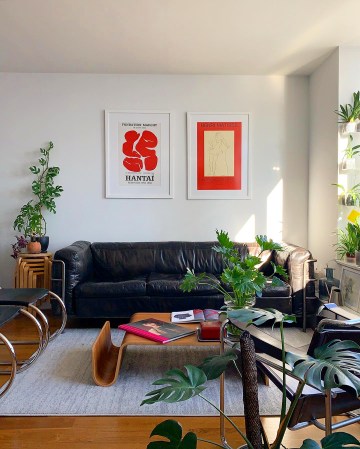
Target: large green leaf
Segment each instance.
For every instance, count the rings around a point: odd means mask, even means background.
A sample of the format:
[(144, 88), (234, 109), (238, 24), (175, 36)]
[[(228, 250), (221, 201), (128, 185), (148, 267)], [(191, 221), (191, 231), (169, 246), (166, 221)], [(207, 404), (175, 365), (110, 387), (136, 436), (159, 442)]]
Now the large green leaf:
[(339, 341), (341, 340), (334, 340), (318, 348), (314, 352), (314, 357), (297, 355), (298, 354), (287, 353), (286, 358), (287, 363), (293, 368), (293, 373), (302, 379), (305, 379), (307, 383), (322, 391), (326, 389), (347, 387), (353, 390), (359, 398), (360, 394), (360, 380), (355, 374), (360, 374), (360, 352), (354, 352), (359, 350), (360, 346), (354, 342), (349, 340)]
[(196, 435), (192, 432), (187, 433), (182, 440), (182, 428), (180, 424), (176, 421), (172, 420), (165, 420), (156, 426), (151, 433), (150, 437), (156, 436), (160, 436), (168, 439), (169, 441), (160, 440), (158, 441), (154, 441), (148, 444), (147, 449), (196, 449), (197, 445), (197, 439)]
[(242, 308), (244, 309), (228, 310), (227, 314), (229, 318), (238, 320), (248, 325), (253, 324), (257, 326), (261, 325), (270, 320), (274, 321), (274, 325), (276, 323), (283, 322), (292, 323), (296, 321), (296, 316), (284, 314), (275, 309), (269, 308), (270, 309), (247, 308)]
[(305, 439), (300, 449), (340, 449), (344, 448), (349, 449), (355, 449), (360, 447), (360, 441), (350, 434), (343, 432), (337, 432), (323, 438), (320, 445), (313, 440), (309, 439)]
[(179, 369), (174, 369), (166, 372), (165, 375), (169, 377), (160, 379), (154, 382), (153, 385), (166, 385), (165, 387), (151, 391), (145, 395), (150, 397), (142, 401), (141, 405), (146, 404), (152, 404), (158, 402), (162, 402), (173, 403), (187, 400), (201, 393), (206, 387), (204, 385), (207, 380), (205, 373), (199, 368), (192, 365), (186, 365), (185, 367), (187, 375)]
[(230, 349), (221, 355), (210, 356), (204, 359), (203, 363), (199, 367), (205, 374), (208, 380), (212, 380), (218, 378), (226, 369), (229, 364), (233, 361), (237, 359), (236, 351), (234, 349)]

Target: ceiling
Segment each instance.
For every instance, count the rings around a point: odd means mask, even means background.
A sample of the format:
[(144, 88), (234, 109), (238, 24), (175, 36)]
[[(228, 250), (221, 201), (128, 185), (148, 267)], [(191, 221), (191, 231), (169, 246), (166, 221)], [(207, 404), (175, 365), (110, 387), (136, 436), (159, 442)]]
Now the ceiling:
[(0, 0), (0, 72), (44, 72), (150, 74), (220, 74), (267, 75), (308, 74), (338, 46), (360, 46), (360, 28), (357, 23), (360, 4), (358, 0), (143, 0)]

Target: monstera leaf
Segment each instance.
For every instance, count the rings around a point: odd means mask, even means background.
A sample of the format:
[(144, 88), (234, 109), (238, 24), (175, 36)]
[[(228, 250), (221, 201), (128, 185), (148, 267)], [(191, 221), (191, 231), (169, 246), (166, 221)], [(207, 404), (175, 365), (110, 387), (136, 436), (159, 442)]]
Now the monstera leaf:
[(348, 449), (355, 449), (360, 448), (360, 441), (350, 434), (343, 432), (337, 432), (323, 438), (320, 445), (313, 440), (309, 439), (305, 439), (300, 449), (343, 449), (341, 448)]
[(353, 351), (360, 349), (358, 344), (349, 340), (344, 341), (335, 340), (315, 349), (314, 357), (297, 355), (291, 353), (287, 353), (286, 358), (287, 363), (293, 368), (293, 373), (302, 379), (306, 379), (306, 383), (309, 384), (322, 391), (326, 389), (347, 387), (353, 390), (359, 398), (360, 394), (360, 379), (355, 374), (360, 374), (359, 364), (360, 360), (360, 353)]
[(197, 445), (197, 439), (196, 435), (192, 432), (187, 433), (182, 439), (182, 429), (181, 425), (177, 422), (173, 420), (167, 420), (162, 422), (155, 427), (151, 433), (150, 437), (155, 436), (160, 436), (168, 439), (170, 441), (159, 440), (161, 441), (153, 441), (147, 445), (147, 449), (196, 449)]
[(173, 403), (187, 400), (201, 393), (207, 387), (203, 386), (207, 380), (207, 377), (201, 369), (191, 365), (186, 365), (185, 368), (187, 372), (187, 375), (179, 369), (168, 370), (165, 375), (170, 377), (163, 378), (153, 382), (153, 385), (166, 385), (165, 387), (151, 391), (145, 395), (150, 397), (142, 401), (141, 405), (146, 404), (152, 404), (158, 402), (162, 402)]
[(199, 367), (205, 374), (208, 380), (212, 380), (218, 378), (224, 372), (228, 365), (228, 364), (237, 359), (236, 351), (234, 349), (230, 349), (221, 355), (210, 356), (204, 359), (203, 363)]
[(247, 323), (247, 325), (253, 324), (257, 326), (261, 325), (270, 320), (274, 320), (274, 323), (284, 322), (291, 323), (296, 321), (296, 317), (292, 315), (287, 315), (282, 313), (275, 309), (269, 308), (270, 309), (247, 308), (242, 308), (244, 309), (228, 310), (227, 313), (229, 318), (238, 320), (242, 322)]

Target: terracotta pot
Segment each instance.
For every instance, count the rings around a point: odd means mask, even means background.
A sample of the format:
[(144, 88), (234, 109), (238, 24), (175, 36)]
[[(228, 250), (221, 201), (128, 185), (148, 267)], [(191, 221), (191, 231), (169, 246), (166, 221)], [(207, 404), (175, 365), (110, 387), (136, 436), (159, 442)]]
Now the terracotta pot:
[(27, 245), (27, 252), (31, 254), (36, 254), (41, 252), (41, 246), (40, 242), (36, 241), (32, 242), (29, 242)]

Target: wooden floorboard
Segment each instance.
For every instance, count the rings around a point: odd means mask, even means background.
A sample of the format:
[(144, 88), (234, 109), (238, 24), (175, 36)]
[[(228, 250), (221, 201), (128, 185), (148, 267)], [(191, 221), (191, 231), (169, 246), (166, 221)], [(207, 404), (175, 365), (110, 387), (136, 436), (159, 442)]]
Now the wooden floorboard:
[[(149, 436), (155, 425), (167, 418), (163, 417), (129, 417), (124, 416), (120, 417), (0, 417), (0, 449), (68, 449), (72, 448), (81, 449), (144, 449), (150, 441)], [(219, 435), (219, 419), (215, 417), (170, 417), (177, 420), (182, 424), (184, 433), (188, 431), (195, 431), (198, 436), (204, 439), (220, 442)], [(310, 437), (319, 441), (324, 436), (323, 432), (311, 426), (305, 429), (294, 431), (287, 431), (284, 443), (287, 448), (299, 448), (303, 440)], [(262, 420), (270, 440), (273, 440), (278, 424), (278, 418), (274, 417), (262, 418)], [(226, 436), (229, 442), (235, 448), (242, 442), (233, 431), (227, 430)], [(347, 431), (360, 439), (360, 425), (356, 424), (347, 428)], [(237, 424), (243, 429), (245, 420), (241, 417), (235, 419)], [(210, 446), (200, 442), (197, 448), (204, 449)]]
[[(167, 418), (150, 416), (130, 417), (126, 416), (112, 417), (65, 417), (61, 416), (43, 417), (1, 417), (1, 400), (0, 398), (0, 449), (133, 449), (145, 449), (150, 441), (149, 436), (155, 425)], [(169, 417), (180, 421), (185, 432), (194, 430), (199, 437), (219, 442), (219, 417)], [(312, 426), (298, 431), (287, 431), (284, 443), (287, 448), (299, 448), (303, 439), (311, 437), (318, 441), (324, 436), (323, 432)], [(0, 331), (13, 338), (27, 337), (31, 337), (32, 333), (26, 320), (20, 319), (12, 322), (1, 328)], [(278, 417), (263, 417), (262, 421), (270, 440), (274, 439), (278, 423)], [(232, 430), (227, 429), (227, 438), (234, 448), (241, 444), (241, 441)], [(355, 424), (343, 429), (360, 439), (360, 424)], [(234, 418), (240, 428), (244, 429), (244, 417)], [(212, 446), (199, 442), (198, 449), (210, 448)], [(102, 323), (96, 324), (100, 328)], [(21, 351), (26, 352), (24, 347)]]

